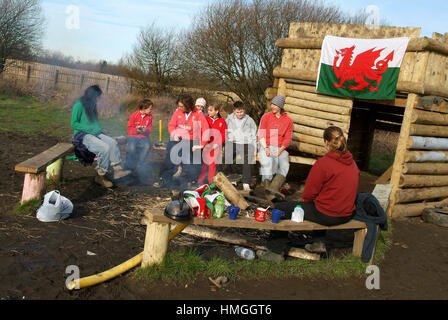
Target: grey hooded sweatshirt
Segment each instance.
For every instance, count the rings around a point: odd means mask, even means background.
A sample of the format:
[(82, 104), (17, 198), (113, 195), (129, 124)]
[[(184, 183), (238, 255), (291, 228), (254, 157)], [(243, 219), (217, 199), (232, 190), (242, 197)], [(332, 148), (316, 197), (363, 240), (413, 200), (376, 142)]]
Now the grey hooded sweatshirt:
[(241, 120), (241, 126), (238, 125), (238, 120), (233, 112), (227, 117), (226, 121), (227, 127), (226, 140), (233, 143), (240, 144), (252, 144), (255, 148), (257, 142), (256, 138), (257, 130), (257, 126), (255, 122), (251, 117), (246, 114)]

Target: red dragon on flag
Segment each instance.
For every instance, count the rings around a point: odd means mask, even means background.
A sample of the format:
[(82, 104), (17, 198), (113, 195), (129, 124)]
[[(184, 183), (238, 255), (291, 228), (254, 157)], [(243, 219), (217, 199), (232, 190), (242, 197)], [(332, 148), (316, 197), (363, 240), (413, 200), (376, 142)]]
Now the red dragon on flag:
[[(350, 84), (348, 89), (362, 91), (369, 86), (369, 91), (373, 92), (374, 91), (379, 92), (378, 88), (383, 78), (382, 75), (385, 73), (389, 66), (389, 62), (394, 60), (394, 50), (383, 60), (381, 60), (376, 63), (375, 62), (380, 56), (384, 48), (375, 51), (375, 48), (370, 49), (357, 55), (352, 63), (354, 52), (356, 46), (352, 46), (352, 47), (336, 50), (336, 55), (334, 58), (333, 65), (331, 69), (335, 74), (340, 83), (334, 82), (333, 87), (347, 89), (344, 85), (346, 81), (354, 80), (357, 85)], [(376, 81), (377, 84), (375, 87), (365, 79)], [(341, 57), (342, 59), (338, 67), (337, 65)]]

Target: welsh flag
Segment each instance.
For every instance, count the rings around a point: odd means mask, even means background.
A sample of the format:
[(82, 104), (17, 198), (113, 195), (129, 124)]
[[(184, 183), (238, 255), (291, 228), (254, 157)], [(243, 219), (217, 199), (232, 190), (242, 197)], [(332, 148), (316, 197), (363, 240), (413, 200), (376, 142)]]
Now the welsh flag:
[(378, 100), (395, 99), (397, 85), (401, 64), (405, 54), (410, 38), (406, 37), (387, 39), (364, 39), (344, 38), (332, 36), (326, 36), (323, 42), (321, 57), (316, 88), (317, 91), (325, 94), (342, 97), (352, 97), (362, 99), (374, 99)]

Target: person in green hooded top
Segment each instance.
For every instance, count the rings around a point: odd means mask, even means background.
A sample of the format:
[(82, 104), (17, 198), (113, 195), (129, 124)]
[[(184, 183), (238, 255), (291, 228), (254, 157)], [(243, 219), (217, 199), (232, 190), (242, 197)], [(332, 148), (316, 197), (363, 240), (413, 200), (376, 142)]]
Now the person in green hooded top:
[(93, 85), (86, 89), (82, 97), (76, 100), (73, 106), (72, 111), (71, 126), (74, 130), (74, 140), (80, 141), (90, 152), (98, 155), (96, 168), (97, 174), (95, 182), (105, 187), (112, 187), (113, 183), (104, 176), (113, 168), (113, 178), (118, 179), (127, 175), (131, 172), (130, 170), (124, 171), (121, 166), (121, 156), (116, 140), (103, 133), (98, 121), (97, 102), (102, 93), (102, 91), (98, 85)]

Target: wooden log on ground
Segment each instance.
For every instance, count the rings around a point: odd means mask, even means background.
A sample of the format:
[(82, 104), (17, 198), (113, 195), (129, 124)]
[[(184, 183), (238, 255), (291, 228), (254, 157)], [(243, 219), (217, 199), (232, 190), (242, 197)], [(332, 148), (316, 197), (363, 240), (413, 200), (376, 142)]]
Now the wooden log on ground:
[(303, 134), (316, 137), (323, 139), (324, 130), (322, 129), (314, 128), (302, 125), (297, 124), (293, 124), (293, 131), (300, 134)]
[[(351, 108), (333, 105), (332, 104), (312, 101), (289, 96), (286, 96), (286, 104), (289, 104), (291, 109), (295, 109), (294, 106), (300, 107), (304, 107), (310, 109), (327, 112), (336, 114), (349, 116), (351, 113)], [(300, 94), (296, 94), (291, 90), (287, 90), (292, 94), (299, 95), (304, 94), (308, 94), (313, 95), (309, 93), (297, 92)]]
[(47, 173), (43, 172), (38, 174), (27, 173), (25, 174), (23, 191), (22, 192), (21, 205), (27, 201), (34, 199), (41, 199), (43, 189), (45, 185), (46, 178), (46, 174)]
[(410, 174), (432, 175), (448, 175), (448, 163), (429, 163), (431, 164), (425, 163), (406, 163), (403, 167), (403, 174), (407, 174), (412, 175)]
[(289, 148), (301, 152), (303, 152), (319, 156), (323, 156), (327, 153), (326, 149), (320, 146), (313, 145), (299, 142), (292, 141), (290, 144)]
[(440, 198), (448, 198), (448, 187), (429, 187), (425, 188), (405, 189), (397, 190), (396, 195), (396, 203), (406, 203), (418, 201), (435, 199)]
[(292, 138), (294, 141), (306, 143), (315, 145), (322, 146), (324, 147), (325, 145), (323, 138), (311, 136), (299, 133), (293, 132), (292, 134)]
[(349, 129), (349, 124), (330, 120), (325, 120), (313, 117), (303, 115), (299, 115), (291, 113), (287, 115), (292, 119), (295, 124), (304, 125), (325, 130), (327, 128), (331, 126), (336, 126), (340, 127), (343, 131), (344, 133), (348, 133)]
[(236, 206), (240, 207), (241, 210), (246, 210), (249, 205), (242, 195), (240, 195), (237, 190), (225, 176), (222, 172), (217, 173), (214, 178), (213, 176), (213, 181), (216, 186), (223, 192), (225, 196), (230, 202)]
[[(184, 229), (182, 233), (199, 237), (233, 244), (251, 248), (258, 250), (262, 250), (266, 251), (268, 250), (265, 246), (257, 245), (258, 239), (246, 236), (238, 235), (231, 233), (210, 228), (193, 225), (190, 225)], [(291, 248), (286, 254), (290, 256), (303, 259), (317, 261), (321, 259), (319, 254), (310, 253), (303, 249), (295, 248)]]
[(448, 150), (448, 139), (444, 138), (427, 137), (415, 136), (411, 136), (409, 139), (408, 143), (408, 147), (409, 149), (430, 150)]
[(299, 85), (295, 85), (287, 84), (287, 98), (290, 97), (298, 99), (302, 101), (314, 102), (326, 105), (330, 105), (332, 107), (337, 107), (337, 110), (341, 110), (346, 112), (346, 111), (351, 109), (353, 105), (353, 100), (328, 96), (316, 93), (312, 93), (303, 90), (311, 90), (308, 88), (302, 88), (307, 86)]
[(391, 166), (375, 181), (375, 184), (385, 184), (390, 180), (393, 168), (393, 166)]
[(448, 186), (448, 175), (442, 176), (444, 175), (401, 175), (399, 187), (402, 188), (416, 188), (431, 187), (435, 187)]
[(415, 110), (415, 112), (411, 120), (412, 123), (421, 124), (435, 125), (448, 126), (448, 114), (443, 114), (429, 111)]
[(419, 124), (412, 124), (410, 130), (410, 135), (415, 136), (436, 137), (448, 137), (448, 126), (423, 125)]
[(448, 205), (448, 199), (434, 202), (423, 202), (407, 204), (399, 204), (395, 205), (394, 209), (392, 212), (392, 218), (416, 217), (421, 215), (425, 208), (432, 208), (443, 207)]
[(409, 151), (405, 156), (405, 162), (415, 162), (419, 163), (428, 162), (448, 162), (448, 151)]
[(350, 122), (350, 116), (337, 114), (335, 113), (328, 112), (315, 110), (310, 108), (293, 105), (286, 103), (284, 107), (285, 110), (289, 113), (291, 113), (299, 115), (303, 115), (317, 118), (321, 119), (346, 123)]

